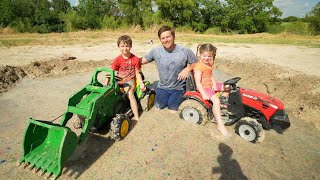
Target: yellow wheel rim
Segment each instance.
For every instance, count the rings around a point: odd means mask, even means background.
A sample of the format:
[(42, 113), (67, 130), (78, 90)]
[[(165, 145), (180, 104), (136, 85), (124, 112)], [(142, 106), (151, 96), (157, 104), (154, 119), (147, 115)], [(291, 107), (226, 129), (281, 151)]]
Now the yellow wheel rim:
[(148, 109), (151, 109), (152, 106), (153, 108), (155, 96), (154, 94), (151, 94), (149, 98), (148, 105)]
[(129, 128), (129, 123), (127, 119), (126, 119), (122, 122), (121, 127), (121, 133), (120, 131), (121, 137), (125, 137), (127, 135)]

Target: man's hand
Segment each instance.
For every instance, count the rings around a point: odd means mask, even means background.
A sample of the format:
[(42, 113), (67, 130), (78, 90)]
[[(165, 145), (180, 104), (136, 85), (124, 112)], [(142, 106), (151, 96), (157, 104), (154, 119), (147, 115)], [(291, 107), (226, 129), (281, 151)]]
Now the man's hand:
[(182, 80), (186, 79), (189, 73), (190, 72), (188, 68), (184, 68), (178, 75), (178, 80)]

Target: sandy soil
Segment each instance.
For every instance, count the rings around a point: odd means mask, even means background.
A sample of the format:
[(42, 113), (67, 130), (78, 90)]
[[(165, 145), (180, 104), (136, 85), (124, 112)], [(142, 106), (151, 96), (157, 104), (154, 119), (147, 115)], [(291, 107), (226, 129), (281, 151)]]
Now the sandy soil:
[[(319, 55), (320, 49), (294, 46), (239, 44), (215, 44), (218, 48), (217, 70), (216, 78), (223, 81), (231, 77), (238, 76), (243, 77), (239, 85), (257, 90), (278, 98), (284, 102), (292, 124), (290, 128), (282, 134), (278, 134), (273, 130), (267, 131), (265, 141), (259, 144), (247, 143), (235, 134), (230, 140), (224, 140), (219, 137), (215, 124), (208, 123), (204, 127), (184, 122), (177, 115), (173, 116), (165, 110), (161, 111), (152, 110), (143, 113), (139, 122), (135, 123), (127, 137), (123, 141), (115, 142), (110, 139), (108, 133), (96, 134), (89, 135), (85, 150), (80, 158), (71, 160), (66, 163), (61, 179), (165, 179), (303, 179), (318, 179), (320, 172), (320, 141), (320, 124), (318, 115), (320, 110), (320, 70)], [(92, 71), (97, 67), (106, 66), (118, 54), (118, 50), (114, 48), (115, 44), (108, 43), (99, 45), (59, 46), (29, 46), (5, 48), (0, 48), (0, 113), (1, 117), (0, 154), (0, 179), (39, 179), (39, 177), (16, 166), (16, 162), (21, 158), (22, 149), (21, 144), (29, 116), (38, 119), (52, 120), (64, 112), (67, 104), (68, 98), (89, 82)], [(132, 52), (139, 56), (143, 55), (158, 44), (135, 43)], [(142, 68), (148, 81), (156, 82), (158, 78), (154, 64), (148, 64)], [(217, 134), (213, 139), (210, 135), (211, 131)], [(234, 127), (230, 125), (229, 130), (234, 133)], [(190, 47), (195, 50), (195, 44)]]

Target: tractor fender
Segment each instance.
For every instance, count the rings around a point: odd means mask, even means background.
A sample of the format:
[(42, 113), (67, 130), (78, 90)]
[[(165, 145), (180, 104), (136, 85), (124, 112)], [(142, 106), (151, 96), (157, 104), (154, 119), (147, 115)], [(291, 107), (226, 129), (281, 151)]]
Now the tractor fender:
[[(263, 113), (259, 110), (253, 107), (249, 106), (245, 104), (244, 103), (245, 112), (245, 116), (247, 116), (251, 117), (255, 119), (257, 119), (257, 121), (264, 127), (262, 128), (269, 129), (271, 128), (270, 123), (270, 122)], [(255, 114), (258, 114), (259, 116), (259, 118), (256, 117)]]
[(211, 108), (211, 105), (209, 101), (208, 100), (204, 100), (199, 92), (195, 92), (187, 91), (184, 95), (184, 99), (192, 99), (197, 101), (207, 109), (207, 110)]

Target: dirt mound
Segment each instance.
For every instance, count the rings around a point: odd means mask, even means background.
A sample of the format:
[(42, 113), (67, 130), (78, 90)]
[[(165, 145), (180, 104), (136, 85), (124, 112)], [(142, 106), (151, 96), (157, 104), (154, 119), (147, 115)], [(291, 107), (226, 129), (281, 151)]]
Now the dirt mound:
[(284, 104), (287, 111), (300, 118), (310, 123), (318, 129), (320, 129), (320, 122), (316, 122), (320, 113), (320, 90), (319, 86), (320, 82), (320, 78), (316, 76), (307, 75), (290, 70), (290, 71), (282, 67), (263, 63), (257, 60), (253, 60), (249, 62), (239, 62), (238, 60), (230, 59), (220, 59), (216, 68), (221, 70), (234, 76), (239, 76), (242, 78), (240, 82), (244, 87), (252, 89), (268, 94), (281, 100)]
[(32, 78), (44, 77), (57, 76), (65, 75), (91, 71), (98, 67), (105, 67), (109, 62), (108, 60), (96, 61), (83, 61), (71, 60), (67, 60), (53, 59), (55, 60), (43, 61), (37, 61), (23, 67), (22, 67), (29, 77)]
[(36, 61), (30, 64), (23, 66), (16, 67), (12, 66), (8, 66), (0, 67), (0, 93), (5, 92), (12, 87), (24, 77), (26, 76), (30, 78), (39, 78), (55, 76), (63, 76), (63, 75), (79, 73), (92, 71), (98, 67), (104, 67), (112, 62), (108, 60), (96, 61), (86, 61), (68, 60), (54, 59), (47, 61)]
[(11, 87), (15, 85), (15, 83), (16, 83), (20, 80), (27, 75), (24, 70), (18, 67), (8, 66), (2, 66), (4, 67), (0, 67), (0, 93), (2, 93), (6, 91)]

